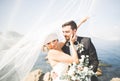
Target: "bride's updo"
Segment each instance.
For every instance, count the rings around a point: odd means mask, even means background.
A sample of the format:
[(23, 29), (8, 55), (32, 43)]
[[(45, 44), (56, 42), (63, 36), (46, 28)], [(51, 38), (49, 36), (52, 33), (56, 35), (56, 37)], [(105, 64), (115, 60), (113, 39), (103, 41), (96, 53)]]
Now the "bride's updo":
[(44, 52), (48, 52), (49, 49), (46, 47), (46, 43), (47, 44), (52, 41), (54, 40), (58, 40), (58, 35), (56, 33), (52, 33), (48, 35), (45, 39), (42, 50)]
[(58, 40), (58, 37), (56, 33), (52, 33), (50, 34), (45, 38), (44, 45), (45, 45), (50, 42), (54, 40)]

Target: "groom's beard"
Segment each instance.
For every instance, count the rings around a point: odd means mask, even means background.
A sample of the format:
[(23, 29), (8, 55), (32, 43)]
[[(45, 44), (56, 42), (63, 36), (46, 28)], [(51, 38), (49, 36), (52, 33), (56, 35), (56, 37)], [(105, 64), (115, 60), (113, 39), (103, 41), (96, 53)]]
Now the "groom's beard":
[(70, 40), (70, 37), (68, 36), (64, 36), (67, 42), (68, 41)]
[(66, 40), (68, 43), (70, 39), (66, 39)]

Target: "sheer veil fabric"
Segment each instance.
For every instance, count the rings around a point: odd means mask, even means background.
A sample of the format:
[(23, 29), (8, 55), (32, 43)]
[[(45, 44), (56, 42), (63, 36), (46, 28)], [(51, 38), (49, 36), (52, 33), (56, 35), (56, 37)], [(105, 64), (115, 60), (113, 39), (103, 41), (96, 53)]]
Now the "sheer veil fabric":
[[(49, 0), (46, 10), (44, 10), (40, 16), (40, 18), (34, 23), (33, 24), (33, 28), (31, 28), (27, 34), (16, 44), (8, 50), (3, 54), (0, 55), (0, 81), (24, 81), (24, 77), (30, 72), (34, 65), (39, 55), (40, 53), (41, 55), (41, 50), (45, 37), (49, 34), (53, 32), (57, 33), (61, 41), (63, 38), (62, 34), (61, 29), (60, 30), (62, 24), (67, 21), (72, 20), (76, 20), (74, 21), (79, 22), (81, 17), (90, 16), (91, 14), (94, 1), (92, 0), (63, 0), (59, 2), (58, 0)], [(53, 9), (55, 9), (55, 4), (59, 5), (59, 11), (54, 11), (52, 14)], [(51, 20), (48, 19), (49, 15), (50, 16), (54, 18)], [(71, 14), (71, 11), (74, 11), (74, 14)], [(62, 3), (64, 4), (61, 4)]]

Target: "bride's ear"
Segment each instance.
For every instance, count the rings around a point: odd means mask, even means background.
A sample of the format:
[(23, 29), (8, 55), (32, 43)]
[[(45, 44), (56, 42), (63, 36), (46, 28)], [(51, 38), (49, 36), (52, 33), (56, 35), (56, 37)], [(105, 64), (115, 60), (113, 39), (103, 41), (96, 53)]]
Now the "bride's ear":
[(44, 52), (48, 52), (50, 50), (44, 45), (43, 44), (41, 51)]

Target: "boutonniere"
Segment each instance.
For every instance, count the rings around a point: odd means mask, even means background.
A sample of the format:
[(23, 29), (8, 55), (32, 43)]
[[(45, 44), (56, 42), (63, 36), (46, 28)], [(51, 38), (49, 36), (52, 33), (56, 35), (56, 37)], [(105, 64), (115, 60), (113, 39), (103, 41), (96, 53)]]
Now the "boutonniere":
[(80, 53), (82, 53), (84, 51), (84, 47), (83, 43), (79, 43), (77, 40), (77, 45), (75, 45), (76, 50)]

